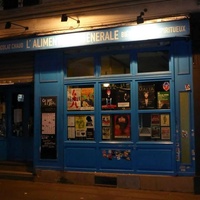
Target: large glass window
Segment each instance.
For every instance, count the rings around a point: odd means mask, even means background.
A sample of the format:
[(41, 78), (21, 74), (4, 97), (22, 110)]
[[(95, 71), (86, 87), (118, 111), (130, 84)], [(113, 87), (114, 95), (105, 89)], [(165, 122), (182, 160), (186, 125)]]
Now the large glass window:
[(128, 54), (117, 54), (115, 55), (106, 55), (101, 57), (101, 75), (121, 74), (126, 74), (130, 73), (130, 59)]
[[(170, 114), (169, 110), (170, 106), (170, 83), (167, 79), (163, 81), (145, 82), (143, 82), (138, 84), (138, 94), (139, 122), (139, 140), (142, 141), (156, 141), (171, 140), (170, 125)], [(162, 109), (166, 109), (167, 113), (161, 112), (157, 112)], [(152, 111), (147, 111), (147, 110), (151, 110)]]
[(153, 72), (169, 71), (169, 52), (167, 51), (154, 51), (152, 52), (141, 52), (137, 54), (138, 69), (138, 73)]

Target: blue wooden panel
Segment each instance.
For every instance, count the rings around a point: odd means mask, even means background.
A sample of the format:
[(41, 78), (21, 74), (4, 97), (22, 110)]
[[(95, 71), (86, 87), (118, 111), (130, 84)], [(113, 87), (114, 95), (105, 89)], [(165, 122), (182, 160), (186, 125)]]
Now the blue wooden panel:
[(118, 170), (132, 170), (132, 163), (131, 154), (131, 150), (123, 149), (109, 148), (111, 149), (101, 149), (101, 156), (99, 160), (100, 160), (100, 169), (104, 169), (109, 170), (109, 169)]
[(158, 172), (165, 171), (173, 171), (172, 149), (138, 149), (137, 152), (137, 158), (136, 167), (139, 172), (139, 170), (150, 171), (160, 171)]
[(7, 144), (5, 140), (0, 140), (0, 160), (6, 160), (7, 158)]
[(96, 152), (95, 148), (88, 148), (90, 147), (82, 148), (75, 148), (71, 147), (73, 148), (66, 148), (65, 151), (65, 167), (74, 168), (95, 168), (96, 166)]

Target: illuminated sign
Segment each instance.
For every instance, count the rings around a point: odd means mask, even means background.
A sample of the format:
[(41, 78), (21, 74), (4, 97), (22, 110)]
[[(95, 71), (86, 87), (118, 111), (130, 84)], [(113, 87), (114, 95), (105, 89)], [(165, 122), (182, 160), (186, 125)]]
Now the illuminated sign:
[(0, 42), (0, 54), (6, 53), (17, 52), (32, 51), (48, 49), (52, 49), (74, 47), (79, 46), (101, 44), (109, 43), (126, 42), (137, 41), (153, 39), (157, 39), (177, 37), (184, 37), (190, 35), (190, 28), (188, 20), (182, 20), (178, 21), (175, 21), (159, 23), (151, 24), (143, 24), (135, 26), (120, 27), (98, 30), (94, 31), (71, 33), (59, 35), (45, 36), (40, 36), (32, 38), (14, 40), (10, 41), (4, 41)]

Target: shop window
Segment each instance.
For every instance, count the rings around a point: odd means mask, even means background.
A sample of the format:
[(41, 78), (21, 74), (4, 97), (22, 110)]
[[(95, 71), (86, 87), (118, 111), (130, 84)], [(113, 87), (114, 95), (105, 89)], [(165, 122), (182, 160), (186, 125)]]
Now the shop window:
[(125, 83), (103, 83), (101, 86), (101, 90), (102, 110), (129, 110), (131, 105), (130, 88), (130, 83)]
[(89, 76), (94, 76), (94, 61), (93, 57), (85, 57), (83, 58), (68, 58), (67, 65), (67, 77), (72, 77)]
[(68, 115), (67, 120), (67, 136), (68, 140), (94, 140), (94, 115)]
[(131, 138), (131, 129), (130, 131), (131, 123), (131, 118), (130, 114), (124, 114), (118, 113), (116, 114), (102, 114), (101, 118), (102, 130), (102, 140), (130, 140)]
[[(167, 80), (163, 81), (147, 82), (138, 83), (138, 96), (139, 118), (139, 140), (142, 141), (160, 141), (171, 140), (171, 137), (170, 128), (171, 127), (170, 122), (170, 82)], [(159, 112), (157, 111), (164, 110), (165, 108), (166, 112)]]
[(94, 110), (94, 86), (92, 85), (88, 86), (81, 85), (83, 86), (68, 86), (67, 91), (67, 110)]
[(139, 109), (169, 109), (170, 107), (170, 82), (166, 80), (167, 81), (148, 82), (139, 83), (138, 86), (138, 98), (139, 106), (138, 104)]
[(144, 114), (139, 114), (139, 140), (142, 141), (168, 141), (171, 139), (170, 126), (170, 114), (168, 113), (146, 113)]
[(118, 54), (114, 55), (106, 55), (101, 57), (101, 75), (105, 75), (120, 74), (126, 74), (130, 73), (130, 59), (128, 54)]
[(153, 52), (141, 52), (137, 54), (138, 69), (138, 73), (153, 72), (169, 71), (169, 52), (167, 51), (155, 51)]
[(5, 97), (3, 93), (0, 93), (0, 137), (5, 137), (6, 135), (6, 110)]

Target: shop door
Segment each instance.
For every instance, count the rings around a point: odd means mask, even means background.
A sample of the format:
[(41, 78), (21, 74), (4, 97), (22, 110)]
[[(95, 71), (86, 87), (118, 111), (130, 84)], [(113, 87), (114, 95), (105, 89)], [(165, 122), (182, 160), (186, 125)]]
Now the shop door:
[(10, 113), (8, 120), (8, 160), (17, 161), (32, 161), (33, 159), (33, 95), (32, 88), (30, 87), (25, 87), (21, 88), (14, 88), (9, 95), (9, 99), (10, 101), (8, 105), (10, 105), (8, 109), (9, 115)]

